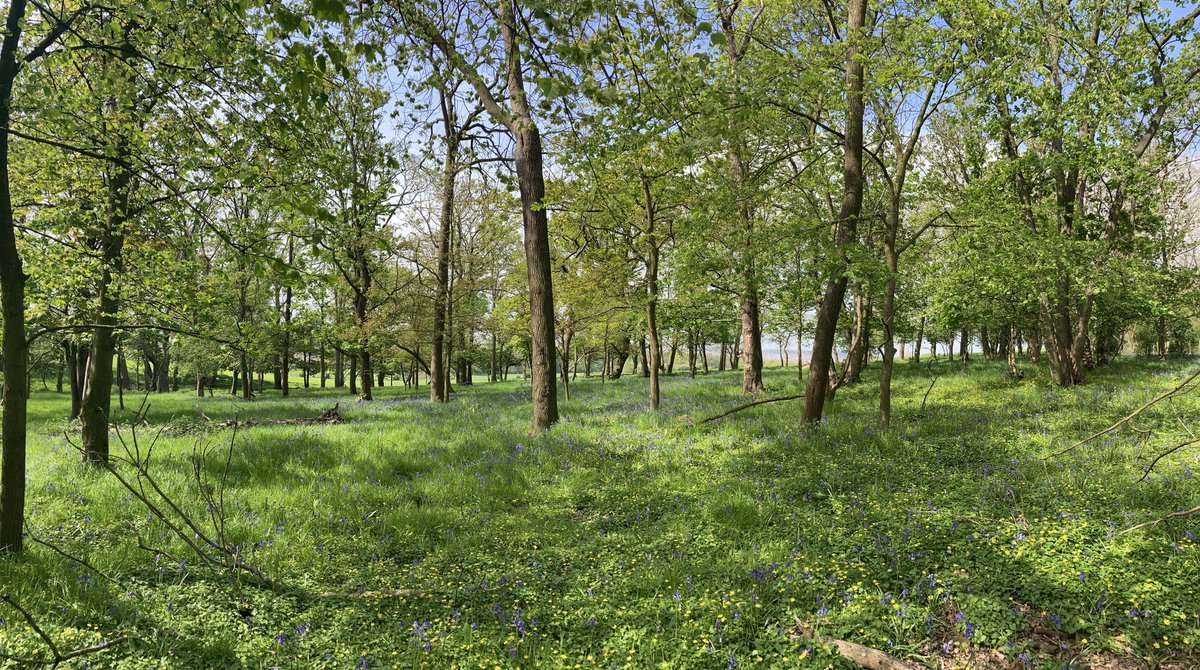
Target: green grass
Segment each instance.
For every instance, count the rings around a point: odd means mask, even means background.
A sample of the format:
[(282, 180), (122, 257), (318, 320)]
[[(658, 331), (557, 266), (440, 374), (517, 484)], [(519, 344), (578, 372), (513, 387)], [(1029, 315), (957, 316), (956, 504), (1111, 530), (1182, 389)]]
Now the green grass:
[[(841, 667), (832, 652), (794, 635), (795, 622), (920, 662), (1079, 667), (1099, 658), (1193, 661), (1200, 650), (1198, 521), (1190, 518), (1122, 536), (1121, 529), (1199, 502), (1197, 451), (1182, 451), (1161, 463), (1161, 474), (1139, 485), (1144, 456), (1185, 436), (1200, 408), (1195, 396), (1155, 409), (1130, 429), (1047, 463), (1038, 457), (1104, 426), (1177, 382), (1191, 363), (1154, 364), (1125, 361), (1092, 375), (1086, 387), (1061, 391), (1041, 379), (1014, 382), (994, 363), (940, 364), (923, 419), (917, 416), (930, 379), (924, 366), (902, 365), (896, 383), (896, 427), (885, 435), (875, 431), (875, 377), (839, 393), (820, 429), (801, 431), (798, 402), (761, 406), (704, 429), (690, 422), (738, 403), (738, 373), (664, 379), (662, 412), (648, 416), (643, 379), (575, 381), (562, 423), (544, 438), (528, 438), (528, 390), (518, 382), (462, 388), (448, 407), (431, 406), (422, 390), (378, 389), (379, 400), (358, 405), (330, 390), (297, 390), (289, 400), (273, 392), (251, 402), (178, 393), (150, 397), (148, 424), (173, 427), (158, 440), (151, 469), (176, 499), (201, 518), (189, 457), (197, 443), (228, 445), (230, 429), (206, 431), (196, 404), (212, 419), (311, 417), (339, 400), (348, 423), (338, 426), (263, 426), (238, 429), (226, 491), (229, 535), (244, 546), (245, 557), (287, 586), (281, 595), (201, 565), (107, 474), (82, 466), (65, 438), (67, 399), (36, 390), (30, 405), (29, 519), (38, 534), (122, 580), (117, 588), (36, 544), (24, 558), (0, 562), (0, 586), (32, 611), (63, 649), (127, 634), (129, 642), (86, 659), (92, 668), (206, 667), (609, 668)], [(0, 652), (36, 655), (40, 644), (15, 611), (3, 609)], [(319, 599), (305, 593), (412, 588), (418, 595)], [(793, 391), (795, 369), (767, 371), (771, 392)], [(138, 548), (135, 530), (175, 560)], [(143, 448), (155, 431), (140, 430)]]

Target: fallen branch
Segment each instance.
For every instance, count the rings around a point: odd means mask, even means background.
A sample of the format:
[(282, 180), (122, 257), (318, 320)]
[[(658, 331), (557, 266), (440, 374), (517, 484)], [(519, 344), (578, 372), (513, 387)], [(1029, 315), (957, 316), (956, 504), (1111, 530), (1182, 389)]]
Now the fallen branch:
[(15, 657), (0, 653), (0, 659), (10, 660), (23, 665), (47, 665), (55, 667), (69, 660), (94, 653), (101, 652), (127, 640), (124, 636), (105, 641), (93, 646), (62, 652), (47, 633), (40, 626), (30, 612), (7, 594), (0, 594), (0, 600), (19, 612), (32, 629), (45, 644), (52, 654), (52, 658), (47, 659)]
[(1133, 526), (1120, 532), (1121, 536), (1122, 535), (1167, 521), (1171, 519), (1187, 516), (1200, 513), (1200, 506), (1188, 510), (1178, 511), (1166, 515), (1154, 520)]
[(1200, 443), (1200, 438), (1195, 438), (1183, 442), (1157, 455), (1145, 469), (1142, 477), (1139, 479), (1138, 483), (1145, 482), (1159, 462), (1164, 458), (1182, 449), (1195, 444)]
[(1197, 370), (1174, 388), (1152, 399), (1131, 413), (1110, 426), (1094, 433), (1059, 451), (1039, 459), (1045, 461), (1060, 456), (1088, 443), (1097, 438), (1126, 424), (1154, 405), (1162, 401), (1182, 394), (1191, 390), (1186, 387), (1200, 376), (1200, 370)]
[(345, 419), (339, 414), (339, 403), (315, 417), (294, 419), (260, 419), (240, 420), (235, 418), (223, 421), (216, 421), (207, 416), (198, 406), (197, 408), (200, 414), (207, 422), (224, 427), (242, 426), (246, 427), (264, 425), (332, 425), (346, 423)]
[(804, 394), (795, 394), (793, 395), (761, 399), (742, 404), (719, 414), (704, 419), (699, 423), (704, 424), (714, 422), (720, 419), (746, 409), (765, 404), (799, 399), (804, 397)]
[(369, 598), (424, 596), (429, 595), (429, 593), (424, 591), (409, 589), (388, 589), (384, 590), (376, 590), (347, 592), (329, 591), (312, 594), (312, 597), (323, 599), (348, 598), (348, 599), (359, 598)]
[(918, 666), (894, 657), (876, 649), (856, 643), (824, 636), (810, 630), (807, 625), (802, 622), (797, 617), (795, 633), (798, 637), (809, 639), (821, 645), (834, 647), (845, 658), (868, 670), (918, 670)]
[(45, 547), (57, 554), (83, 567), (117, 587), (124, 587), (120, 582), (84, 559), (69, 553), (57, 546), (41, 539), (35, 535), (31, 526), (26, 519), (24, 525), (28, 539), (37, 544)]

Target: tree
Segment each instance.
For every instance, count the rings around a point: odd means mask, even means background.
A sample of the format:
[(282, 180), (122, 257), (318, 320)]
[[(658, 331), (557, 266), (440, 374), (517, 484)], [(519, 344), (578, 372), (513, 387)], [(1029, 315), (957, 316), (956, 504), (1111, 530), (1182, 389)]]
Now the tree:
[(864, 179), (863, 174), (864, 54), (862, 45), (867, 0), (850, 0), (847, 11), (845, 72), (846, 90), (846, 117), (843, 138), (843, 197), (835, 226), (837, 231), (837, 245), (840, 267), (827, 279), (825, 291), (818, 309), (802, 421), (806, 424), (818, 423), (821, 419), (828, 390), (833, 347), (837, 324), (848, 281), (851, 247), (854, 243), (863, 202)]

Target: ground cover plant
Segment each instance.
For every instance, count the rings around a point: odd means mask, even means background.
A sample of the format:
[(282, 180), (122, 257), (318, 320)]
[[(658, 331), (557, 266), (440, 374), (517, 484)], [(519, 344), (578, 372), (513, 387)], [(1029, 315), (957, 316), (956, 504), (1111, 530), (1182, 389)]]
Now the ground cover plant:
[[(90, 568), (39, 546), (5, 565), (4, 587), (63, 648), (126, 638), (111, 649), (69, 662), (81, 667), (609, 668), (853, 667), (812, 635), (851, 639), (917, 664), (946, 667), (1131, 667), (1194, 664), (1200, 649), (1199, 522), (1186, 517), (1125, 534), (1129, 527), (1193, 505), (1200, 495), (1195, 452), (1174, 453), (1140, 484), (1146, 457), (1185, 433), (1200, 403), (1188, 395), (1143, 414), (1139, 423), (1053, 460), (1041, 457), (1121, 417), (1182, 379), (1192, 362), (1117, 362), (1086, 387), (1063, 389), (1040, 379), (1013, 381), (1000, 364), (943, 362), (901, 366), (897, 427), (883, 434), (871, 427), (874, 408), (868, 384), (842, 390), (819, 428), (802, 429), (794, 402), (763, 405), (705, 427), (695, 422), (741, 401), (727, 374), (665, 378), (662, 412), (647, 414), (643, 379), (578, 381), (555, 430), (530, 438), (527, 387), (518, 382), (473, 385), (444, 406), (399, 387), (379, 387), (375, 401), (340, 404), (344, 425), (239, 427), (227, 470), (227, 533), (243, 556), (280, 582), (277, 593), (245, 576), (205, 566), (107, 472), (80, 464), (65, 435), (62, 395), (35, 391), (31, 403), (30, 528), (37, 537), (89, 562)], [(171, 498), (201, 518), (206, 512), (192, 473), (197, 443), (224, 445), (234, 430), (204, 421), (315, 416), (338, 402), (333, 393), (294, 391), (288, 399), (269, 392), (252, 401), (177, 393), (154, 396), (144, 411), (139, 441), (164, 428), (149, 467)], [(46, 658), (45, 644), (14, 609), (0, 613), (0, 653)], [(767, 384), (781, 390), (794, 383), (785, 370), (768, 369)], [(219, 457), (202, 465), (217, 476), (226, 470)]]

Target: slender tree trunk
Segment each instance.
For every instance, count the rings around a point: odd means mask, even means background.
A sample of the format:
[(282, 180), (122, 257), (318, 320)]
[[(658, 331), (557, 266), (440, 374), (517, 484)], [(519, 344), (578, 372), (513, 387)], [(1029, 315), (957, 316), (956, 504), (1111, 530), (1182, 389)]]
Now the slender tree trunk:
[(124, 353), (123, 346), (118, 348), (117, 361), (117, 383), (119, 387), (126, 389), (131, 387), (127, 361), (126, 357)]
[(253, 399), (253, 375), (250, 356), (249, 352), (242, 352), (240, 359), (241, 369), (241, 395), (243, 399), (248, 400)]
[(345, 361), (342, 349), (335, 349), (334, 364), (334, 388), (342, 388), (346, 386), (345, 375)]
[[(741, 352), (743, 372), (742, 394), (750, 394), (763, 392), (762, 372), (763, 360), (755, 240), (755, 214), (748, 187), (749, 176), (744, 157), (746, 149), (741, 127), (735, 119), (731, 118), (728, 125), (731, 138), (727, 151), (737, 212), (740, 222), (738, 259), (741, 284), (740, 309), (742, 340)], [(736, 13), (740, 3), (728, 4), (722, 0), (717, 3), (718, 16), (725, 38), (725, 53), (730, 73), (730, 109), (740, 108), (740, 65), (745, 55), (745, 48), (735, 32)]]
[(530, 306), (532, 365), (532, 405), (531, 432), (536, 434), (550, 428), (559, 418), (554, 370), (555, 346), (554, 307), (547, 213), (543, 204), (545, 197), (542, 143), (539, 130), (531, 115), (524, 88), (517, 24), (513, 0), (501, 0), (501, 31), (506, 53), (505, 68), (509, 98), (513, 119), (511, 125), (514, 142), (514, 160), (521, 197)]
[(912, 361), (915, 365), (920, 363), (921, 352), (925, 328), (926, 327), (927, 317), (922, 316), (914, 345), (913, 352)]
[[(897, 287), (899, 256), (897, 245), (897, 238), (901, 205), (899, 192), (893, 192), (886, 217), (886, 231), (884, 249), (885, 261), (888, 273), (884, 291), (882, 311), (883, 333), (883, 345), (880, 375), (880, 394), (878, 427), (882, 432), (890, 427), (892, 406), (891, 401), (891, 384), (893, 376), (896, 352), (895, 321), (895, 302)], [(903, 358), (903, 343), (900, 350)]]
[(870, 300), (864, 295), (864, 287), (859, 283), (855, 288), (855, 293), (853, 302), (854, 310), (854, 321), (850, 339), (851, 343), (848, 353), (847, 365), (845, 372), (845, 384), (850, 385), (857, 384), (866, 365), (869, 347)]
[[(289, 284), (285, 289), (283, 308), (283, 323), (284, 327), (281, 356), (282, 396), (287, 398), (290, 394), (290, 379), (292, 348), (292, 334), (291, 330), (293, 297), (293, 287)], [(294, 238), (289, 234), (287, 250), (287, 262), (290, 268), (295, 262)], [(305, 384), (307, 387), (307, 373), (305, 373)]]
[[(102, 267), (98, 290), (99, 305), (83, 392), (80, 415), (82, 426), (82, 457), (84, 462), (97, 465), (107, 465), (109, 458), (109, 428), (114, 355), (119, 297), (113, 282), (124, 272), (124, 258), (125, 228), (129, 210), (129, 191), (133, 176), (130, 170), (122, 164), (108, 168), (112, 171), (107, 178), (107, 209), (105, 225), (99, 241)], [(126, 140), (119, 136), (115, 142), (115, 155), (123, 157), (128, 153)]]
[[(9, 134), (0, 132), (0, 301), (3, 318), (3, 415), (0, 421), (0, 442), (2, 446), (0, 457), (0, 553), (20, 553), (23, 549), (23, 526), (25, 514), (26, 453), (26, 431), (28, 388), (27, 372), (28, 350), (25, 329), (25, 286), (27, 279), (16, 241), (9, 173)], [(17, 55), (26, 6), (25, 0), (10, 0), (5, 32), (0, 50), (0, 128), (9, 129), (13, 83), (19, 71)]]
[(559, 352), (560, 356), (562, 383), (564, 394), (564, 401), (570, 401), (569, 389), (570, 387), (570, 347), (573, 333), (568, 326), (563, 335), (563, 350)]
[(1009, 338), (1007, 347), (1007, 357), (1008, 369), (1010, 376), (1016, 378), (1021, 376), (1016, 365), (1017, 337), (1017, 329), (1015, 323), (1009, 327)]
[(836, 327), (847, 285), (850, 258), (849, 249), (857, 237), (857, 222), (861, 212), (864, 182), (862, 161), (864, 104), (863, 99), (863, 64), (861, 56), (862, 49), (859, 34), (863, 30), (867, 0), (849, 0), (848, 11), (846, 63), (847, 111), (844, 139), (844, 191), (837, 224), (837, 236), (840, 267), (829, 280), (819, 308), (814, 335), (813, 351), (802, 419), (805, 424), (819, 423), (823, 415), (824, 404), (829, 388), (829, 378)]
[(459, 143), (459, 130), (456, 126), (455, 101), (448, 98), (443, 87), (440, 95), (444, 136), (446, 144), (442, 177), (441, 210), (439, 224), (437, 269), (433, 319), (433, 346), (430, 360), (431, 372), (430, 397), (433, 402), (446, 403), (449, 399), (449, 386), (446, 382), (445, 357), (448, 348), (447, 315), (449, 296), (449, 274), (456, 182), (458, 170), (457, 159)]

